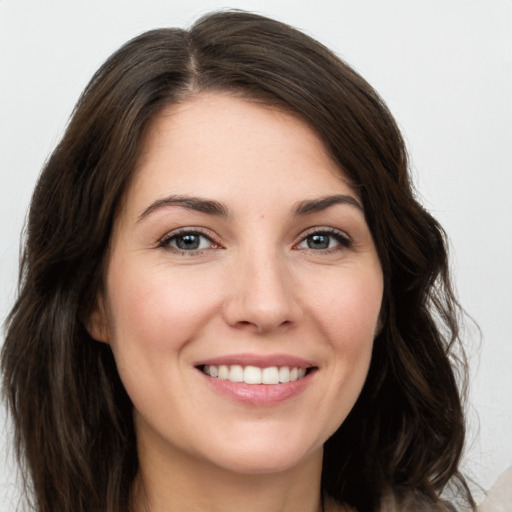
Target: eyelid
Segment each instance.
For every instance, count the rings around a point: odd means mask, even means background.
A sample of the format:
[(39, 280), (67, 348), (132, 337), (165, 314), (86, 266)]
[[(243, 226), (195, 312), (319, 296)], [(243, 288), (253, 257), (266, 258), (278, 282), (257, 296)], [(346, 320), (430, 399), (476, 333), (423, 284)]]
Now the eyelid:
[[(190, 226), (182, 227), (172, 230), (167, 233), (157, 241), (156, 247), (180, 253), (187, 252), (190, 254), (198, 254), (207, 250), (223, 248), (218, 240), (216, 235), (209, 230), (202, 227)], [(299, 238), (292, 248), (296, 250), (309, 250), (316, 253), (331, 252), (338, 250), (351, 248), (353, 245), (353, 240), (345, 231), (335, 228), (327, 226), (314, 226), (301, 233)], [(209, 240), (213, 247), (209, 247), (205, 249), (192, 249), (187, 251), (171, 246), (170, 241), (174, 238), (184, 235), (189, 235), (192, 234), (197, 234)], [(306, 238), (316, 234), (323, 234), (335, 237), (339, 241), (339, 246), (323, 249), (313, 249), (299, 248), (298, 245), (305, 241)]]
[[(182, 227), (172, 230), (166, 234), (157, 241), (157, 248), (163, 248), (168, 250), (182, 253), (183, 252), (188, 252), (191, 254), (196, 254), (206, 250), (221, 248), (221, 244), (215, 239), (217, 238), (211, 231), (201, 227), (191, 226), (187, 227)], [(214, 247), (210, 247), (206, 249), (193, 249), (188, 251), (184, 251), (178, 248), (172, 247), (169, 243), (172, 239), (180, 236), (181, 235), (189, 235), (191, 234), (197, 234), (209, 240)]]
[(340, 248), (345, 249), (351, 248), (353, 245), (353, 239), (344, 231), (336, 228), (325, 226), (315, 226), (301, 233), (299, 240), (294, 244), (293, 249), (302, 250), (297, 246), (300, 244), (308, 237), (316, 234), (324, 234), (337, 237), (341, 247), (334, 247), (321, 250), (315, 249), (303, 249), (308, 250), (318, 253), (340, 250)]

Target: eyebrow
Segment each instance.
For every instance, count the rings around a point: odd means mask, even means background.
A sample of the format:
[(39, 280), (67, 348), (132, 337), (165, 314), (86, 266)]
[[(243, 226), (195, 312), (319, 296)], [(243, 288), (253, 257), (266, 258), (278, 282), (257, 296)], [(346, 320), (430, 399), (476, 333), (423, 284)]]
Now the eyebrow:
[[(227, 207), (223, 204), (217, 201), (197, 197), (173, 195), (155, 201), (144, 210), (138, 218), (137, 222), (141, 221), (155, 211), (162, 208), (170, 206), (177, 206), (207, 214), (222, 217), (227, 217), (229, 212)], [(352, 196), (348, 195), (332, 195), (314, 199), (301, 201), (295, 207), (292, 212), (292, 216), (303, 216), (322, 211), (334, 205), (343, 204), (352, 206), (364, 213), (362, 205)]]
[(352, 195), (331, 195), (315, 199), (302, 201), (294, 208), (293, 213), (294, 216), (302, 216), (322, 211), (334, 205), (342, 204), (352, 206), (364, 213), (363, 207)]
[(170, 206), (177, 206), (211, 215), (223, 217), (228, 216), (228, 210), (226, 206), (219, 202), (212, 200), (188, 196), (179, 196), (175, 195), (160, 199), (159, 199), (154, 202), (143, 211), (138, 218), (138, 223), (155, 211), (162, 208)]

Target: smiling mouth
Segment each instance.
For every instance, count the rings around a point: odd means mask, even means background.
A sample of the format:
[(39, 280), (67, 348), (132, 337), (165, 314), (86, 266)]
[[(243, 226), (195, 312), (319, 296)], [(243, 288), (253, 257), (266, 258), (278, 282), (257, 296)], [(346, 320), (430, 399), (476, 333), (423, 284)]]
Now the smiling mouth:
[(301, 379), (316, 369), (316, 367), (303, 368), (299, 367), (281, 366), (272, 366), (263, 368), (249, 365), (245, 366), (239, 365), (202, 365), (198, 367), (202, 372), (210, 377), (237, 383), (253, 384), (254, 385), (262, 384), (271, 385), (283, 384), (296, 381)]

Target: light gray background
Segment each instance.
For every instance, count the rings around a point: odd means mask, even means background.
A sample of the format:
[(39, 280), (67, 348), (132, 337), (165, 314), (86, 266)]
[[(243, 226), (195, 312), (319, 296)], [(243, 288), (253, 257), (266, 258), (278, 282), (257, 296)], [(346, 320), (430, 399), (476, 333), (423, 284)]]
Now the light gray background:
[[(482, 329), (481, 343), (475, 328), (469, 325), (467, 335), (472, 367), (472, 382), (468, 420), (470, 433), (464, 470), (486, 489), (512, 462), (512, 342), (509, 323), (512, 313), (512, 0), (347, 0), (161, 1), (0, 1), (0, 321), (4, 320), (15, 293), (19, 235), (38, 171), (62, 133), (77, 97), (97, 67), (125, 41), (145, 30), (162, 26), (187, 26), (202, 13), (224, 7), (242, 8), (273, 16), (306, 31), (329, 46), (354, 66), (381, 94), (397, 118), (406, 138), (412, 158), (414, 178), (424, 202), (445, 227), (452, 241), (452, 262), (461, 301)], [(0, 434), (0, 512), (13, 511), (16, 493), (13, 461), (7, 461), (9, 425)], [(0, 424), (5, 423), (5, 412), (0, 408)]]

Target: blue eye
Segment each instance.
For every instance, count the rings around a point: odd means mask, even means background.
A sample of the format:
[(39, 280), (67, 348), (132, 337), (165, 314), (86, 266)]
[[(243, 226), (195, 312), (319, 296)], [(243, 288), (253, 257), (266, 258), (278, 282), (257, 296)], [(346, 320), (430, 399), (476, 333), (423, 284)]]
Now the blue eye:
[(159, 243), (159, 247), (170, 248), (179, 251), (198, 251), (211, 248), (214, 246), (213, 241), (205, 235), (196, 231), (181, 231), (179, 232), (170, 234), (162, 239)]
[(297, 246), (296, 248), (323, 251), (339, 248), (349, 248), (352, 244), (351, 240), (340, 232), (336, 231), (317, 231), (306, 236)]

